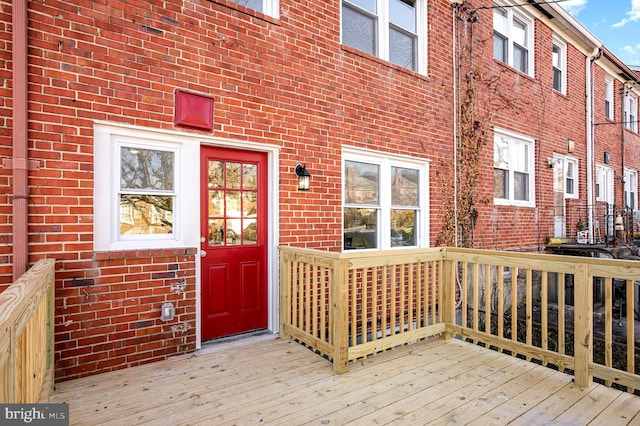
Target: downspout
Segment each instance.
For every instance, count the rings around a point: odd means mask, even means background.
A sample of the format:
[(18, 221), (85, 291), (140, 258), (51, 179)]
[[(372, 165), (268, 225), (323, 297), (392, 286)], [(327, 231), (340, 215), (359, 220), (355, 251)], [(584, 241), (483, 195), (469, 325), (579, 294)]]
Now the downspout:
[(596, 47), (591, 55), (586, 57), (586, 83), (585, 87), (586, 109), (586, 121), (587, 175), (587, 210), (588, 222), (589, 242), (593, 244), (594, 228), (593, 212), (594, 200), (594, 145), (593, 122), (593, 63), (600, 57), (601, 53), (600, 48)]
[(13, 171), (13, 206), (12, 210), (13, 228), (12, 242), (13, 246), (13, 280), (15, 281), (26, 272), (28, 265), (28, 171), (29, 167), (28, 154), (28, 67), (27, 0), (13, 0), (12, 18), (13, 32), (12, 38), (13, 46), (12, 52), (13, 66), (13, 139), (12, 143), (13, 153), (11, 164)]
[(458, 247), (458, 176), (458, 172), (457, 168), (458, 162), (458, 122), (457, 118), (458, 92), (458, 88), (457, 81), (459, 73), (457, 55), (456, 43), (458, 39), (456, 35), (457, 23), (457, 16), (458, 6), (456, 3), (452, 3), (452, 67), (453, 73), (452, 77), (453, 81), (453, 139), (454, 161), (453, 165), (454, 169), (454, 247)]

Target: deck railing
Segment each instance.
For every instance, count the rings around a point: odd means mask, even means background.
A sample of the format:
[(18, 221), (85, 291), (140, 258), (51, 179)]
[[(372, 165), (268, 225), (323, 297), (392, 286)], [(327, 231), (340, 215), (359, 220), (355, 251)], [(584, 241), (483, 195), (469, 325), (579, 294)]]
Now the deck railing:
[(13, 284), (0, 294), (0, 403), (29, 403), (46, 402), (53, 385), (53, 344), (54, 280), (55, 260), (47, 259), (38, 262)]
[(636, 281), (640, 279), (640, 262), (593, 258), (450, 248), (413, 249), (360, 253), (332, 253), (323, 251), (281, 247), (281, 336), (298, 340), (332, 361), (335, 372), (347, 372), (349, 362), (390, 348), (435, 336), (446, 338), (456, 336), (505, 352), (573, 373), (579, 386), (589, 386), (594, 377), (609, 385), (615, 383), (631, 391), (640, 388), (640, 376), (635, 374), (639, 359), (635, 347)]

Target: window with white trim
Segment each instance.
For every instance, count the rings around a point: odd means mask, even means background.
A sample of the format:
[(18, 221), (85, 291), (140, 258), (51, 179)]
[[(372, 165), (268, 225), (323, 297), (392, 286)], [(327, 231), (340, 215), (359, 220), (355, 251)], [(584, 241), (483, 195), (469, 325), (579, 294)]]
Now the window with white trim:
[(564, 94), (566, 93), (566, 53), (567, 51), (566, 44), (558, 38), (554, 36), (552, 47), (553, 80), (553, 89)]
[(624, 170), (624, 193), (625, 207), (629, 208), (633, 210), (638, 210), (638, 171), (626, 168)]
[(630, 92), (625, 94), (625, 109), (624, 107), (625, 115), (624, 119), (625, 123), (625, 127), (630, 130), (636, 132), (638, 131), (638, 97), (634, 94)]
[(493, 23), (494, 33), (494, 58), (511, 66), (519, 71), (532, 76), (533, 74), (533, 23), (531, 19), (511, 8), (504, 7), (500, 4), (494, 3)]
[(426, 74), (426, 12), (425, 8), (426, 0), (342, 0), (342, 24), (341, 35), (343, 44), (357, 49), (398, 65), (423, 74)]
[(607, 119), (614, 120), (614, 79), (608, 76), (605, 79), (605, 116)]
[(526, 206), (535, 206), (534, 187), (534, 139), (502, 130), (495, 130), (494, 139), (494, 204)]
[(571, 157), (566, 157), (566, 155), (563, 159), (564, 176), (565, 184), (565, 198), (578, 198), (578, 159)]
[(96, 250), (121, 250), (141, 248), (160, 248), (197, 246), (198, 223), (192, 224), (190, 220), (186, 220), (186, 200), (189, 200), (189, 210), (198, 206), (199, 200), (197, 185), (190, 184), (199, 180), (198, 169), (192, 164), (199, 164), (199, 143), (195, 140), (180, 139), (180, 137), (160, 132), (145, 131), (131, 128), (97, 124), (94, 130), (95, 137), (94, 222), (94, 246)]
[(429, 247), (428, 232), (429, 211), (428, 204), (428, 163), (403, 157), (390, 157), (373, 153), (347, 150), (344, 154), (343, 167), (344, 172), (343, 183), (344, 206), (343, 211), (343, 250), (366, 249), (388, 249), (398, 247)]
[(228, 0), (234, 3), (241, 5), (254, 10), (275, 18), (279, 18), (279, 0)]

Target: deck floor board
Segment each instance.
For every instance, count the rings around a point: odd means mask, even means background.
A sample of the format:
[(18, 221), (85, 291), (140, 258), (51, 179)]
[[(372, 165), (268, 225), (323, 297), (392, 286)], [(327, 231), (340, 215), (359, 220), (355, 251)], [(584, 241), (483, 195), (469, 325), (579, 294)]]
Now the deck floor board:
[(335, 375), (328, 361), (295, 342), (283, 341), (271, 334), (208, 346), (194, 354), (157, 363), (56, 384), (50, 402), (70, 404), (70, 424), (75, 425), (273, 425), (416, 424), (531, 425), (552, 423), (566, 425), (611, 425), (640, 424), (640, 397), (596, 384), (586, 389), (577, 388), (570, 376), (526, 361), (454, 339), (428, 341), (395, 349), (351, 364), (349, 373)]

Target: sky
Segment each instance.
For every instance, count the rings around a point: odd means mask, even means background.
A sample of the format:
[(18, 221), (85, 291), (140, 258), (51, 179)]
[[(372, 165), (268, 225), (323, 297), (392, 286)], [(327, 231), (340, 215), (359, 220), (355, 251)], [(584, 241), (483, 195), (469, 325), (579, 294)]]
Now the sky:
[(623, 62), (628, 65), (640, 65), (640, 0), (562, 0), (557, 3), (562, 6), (603, 43), (607, 49), (613, 53)]

